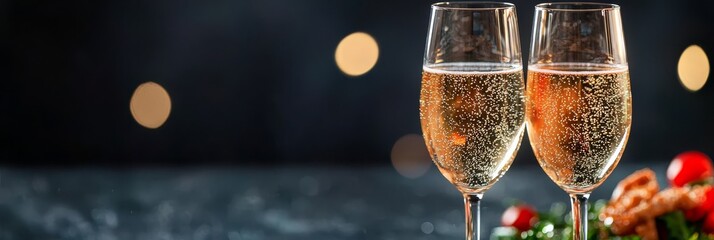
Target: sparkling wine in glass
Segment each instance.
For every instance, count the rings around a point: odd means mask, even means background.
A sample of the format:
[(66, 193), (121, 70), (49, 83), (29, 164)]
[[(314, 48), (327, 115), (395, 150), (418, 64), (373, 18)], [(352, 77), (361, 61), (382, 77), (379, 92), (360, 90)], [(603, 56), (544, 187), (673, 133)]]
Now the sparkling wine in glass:
[(571, 196), (573, 224), (573, 240), (587, 239), (587, 199), (590, 193), (608, 177), (619, 161), (628, 139), (631, 123), (631, 102), (630, 85), (619, 6), (612, 4), (590, 3), (544, 3), (536, 6), (527, 82), (527, 105), (528, 133), (532, 148), (540, 165), (549, 177)]
[(479, 202), (483, 195), (509, 168), (519, 147), (525, 128), (525, 93), (516, 12), (513, 4), (490, 2), (462, 2), (458, 3), (439, 3), (432, 5), (430, 22), (424, 59), (420, 101), (420, 118), (425, 142), (435, 164), (448, 181), (455, 185), (464, 197), (466, 217), (466, 239), (479, 239)]

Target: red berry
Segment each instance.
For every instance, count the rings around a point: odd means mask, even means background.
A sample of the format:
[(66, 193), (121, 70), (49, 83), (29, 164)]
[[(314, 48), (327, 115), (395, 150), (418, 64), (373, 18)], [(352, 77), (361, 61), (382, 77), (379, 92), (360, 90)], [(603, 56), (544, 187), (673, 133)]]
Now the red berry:
[(710, 234), (714, 234), (714, 213), (709, 213), (706, 217), (702, 226), (702, 230), (706, 233)]
[(701, 203), (697, 206), (684, 212), (686, 219), (692, 222), (698, 221), (703, 218), (714, 209), (714, 189), (710, 186), (705, 186), (706, 191)]
[(538, 220), (538, 216), (536, 211), (531, 207), (527, 205), (518, 205), (509, 207), (503, 214), (501, 220), (501, 224), (504, 226), (514, 227), (520, 231), (526, 231), (532, 228), (532, 227)]
[(696, 151), (689, 151), (677, 155), (670, 164), (667, 170), (667, 177), (672, 186), (681, 187), (689, 183), (707, 179), (712, 177), (713, 170), (711, 159), (703, 153)]

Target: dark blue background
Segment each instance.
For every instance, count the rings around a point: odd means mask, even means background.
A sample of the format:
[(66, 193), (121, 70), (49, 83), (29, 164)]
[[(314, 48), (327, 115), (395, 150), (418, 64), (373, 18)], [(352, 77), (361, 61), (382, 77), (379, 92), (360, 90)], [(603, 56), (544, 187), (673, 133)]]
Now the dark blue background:
[[(418, 104), (421, 64), (431, 1), (299, 1), (277, 0), (158, 1), (88, 0), (53, 1), (1, 0), (0, 5), (0, 80), (0, 164), (26, 166), (49, 165), (60, 166), (93, 165), (116, 166), (210, 164), (291, 165), (377, 165), (389, 163), (389, 151), (398, 137), (411, 133), (419, 133)], [(631, 73), (633, 97), (633, 127), (625, 157), (628, 161), (665, 160), (684, 150), (697, 149), (714, 154), (714, 114), (711, 110), (714, 94), (711, 82), (698, 92), (687, 92), (678, 81), (676, 67), (681, 52), (691, 44), (697, 44), (710, 54), (714, 52), (714, 2), (708, 1), (620, 1)], [(145, 81), (154, 81), (166, 87), (174, 102), (171, 116), (162, 128), (152, 130), (143, 128), (132, 119), (128, 105), (133, 89)], [(334, 63), (334, 49), (343, 37), (358, 30), (373, 35), (380, 47), (380, 57), (375, 67), (365, 75), (353, 78), (343, 75)], [(526, 58), (535, 1), (514, 1), (518, 11), (523, 50)], [(536, 163), (525, 139), (515, 164)]]

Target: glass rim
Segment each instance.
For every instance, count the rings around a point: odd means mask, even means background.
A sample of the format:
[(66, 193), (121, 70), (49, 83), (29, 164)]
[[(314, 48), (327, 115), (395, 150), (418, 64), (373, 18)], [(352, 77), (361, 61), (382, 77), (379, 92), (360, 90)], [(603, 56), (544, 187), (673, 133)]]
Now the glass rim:
[(439, 10), (488, 10), (511, 9), (515, 9), (515, 4), (507, 2), (483, 1), (454, 1), (452, 2), (438, 2), (431, 5), (432, 9)]
[(609, 11), (616, 10), (620, 9), (620, 5), (608, 3), (588, 2), (553, 2), (551, 3), (540, 3), (535, 6), (536, 10), (553, 11)]

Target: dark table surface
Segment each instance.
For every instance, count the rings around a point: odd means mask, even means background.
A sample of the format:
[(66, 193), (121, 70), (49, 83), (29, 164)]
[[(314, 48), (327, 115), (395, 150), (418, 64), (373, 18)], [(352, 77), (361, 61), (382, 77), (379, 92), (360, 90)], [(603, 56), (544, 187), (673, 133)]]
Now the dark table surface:
[[(122, 170), (98, 169), (24, 169), (0, 168), (0, 239), (95, 239), (102, 240), (125, 239), (227, 239), (231, 240), (270, 239), (464, 239), (463, 203), (460, 194), (432, 167), (425, 175), (415, 179), (406, 178), (398, 174), (392, 167), (383, 167), (354, 169), (335, 167), (302, 168), (296, 167), (270, 168), (240, 167), (218, 168), (157, 168)], [(548, 179), (539, 166), (513, 166), (485, 196), (482, 205), (482, 227), (487, 236), (491, 229), (499, 224), (500, 216), (509, 200), (516, 199), (524, 200), (540, 210), (547, 210), (553, 202), (568, 202), (567, 195)], [(608, 199), (616, 183), (631, 172), (647, 166), (621, 163), (606, 182), (592, 194), (591, 199)], [(660, 183), (664, 184), (665, 164), (652, 164), (648, 166), (657, 172)]]

